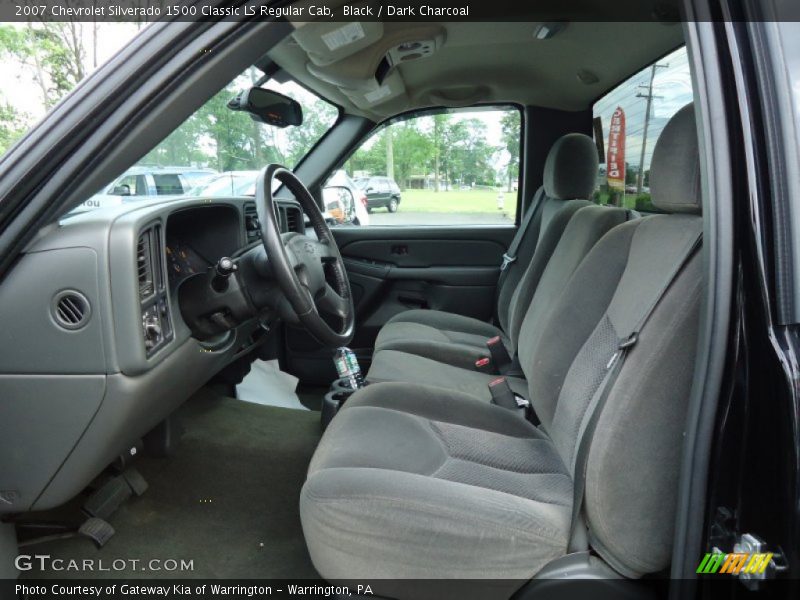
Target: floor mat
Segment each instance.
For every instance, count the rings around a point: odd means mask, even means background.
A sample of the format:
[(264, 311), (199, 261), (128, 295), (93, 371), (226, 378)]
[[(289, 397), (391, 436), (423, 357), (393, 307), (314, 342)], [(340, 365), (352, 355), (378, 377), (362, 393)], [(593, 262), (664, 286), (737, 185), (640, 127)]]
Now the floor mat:
[(323, 398), (330, 389), (329, 387), (315, 386), (300, 384), (298, 387), (296, 392), (300, 402), (308, 409), (314, 411), (321, 411)]
[[(319, 413), (253, 404), (215, 395), (204, 389), (182, 407), (181, 418), (185, 431), (176, 453), (168, 459), (142, 458), (136, 465), (151, 486), (143, 496), (130, 500), (109, 519), (117, 534), (100, 550), (86, 539), (72, 538), (29, 546), (25, 551), (68, 560), (101, 559), (106, 566), (116, 559), (140, 559), (136, 568), (129, 564), (124, 570), (99, 573), (52, 571), (26, 573), (30, 577), (137, 577), (274, 578), (318, 578), (308, 556), (299, 520), (298, 499), (308, 464), (320, 436)], [(192, 560), (194, 570), (182, 572), (141, 571), (143, 565), (152, 559)]]

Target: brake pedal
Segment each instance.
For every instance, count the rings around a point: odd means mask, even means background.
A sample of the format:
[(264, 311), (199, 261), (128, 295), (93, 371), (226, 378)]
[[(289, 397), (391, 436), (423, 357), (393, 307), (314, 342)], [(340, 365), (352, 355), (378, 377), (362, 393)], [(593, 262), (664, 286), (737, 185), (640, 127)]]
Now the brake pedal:
[(115, 533), (114, 528), (106, 521), (100, 518), (94, 517), (89, 517), (78, 529), (78, 535), (91, 539), (96, 545), (99, 548), (103, 547)]

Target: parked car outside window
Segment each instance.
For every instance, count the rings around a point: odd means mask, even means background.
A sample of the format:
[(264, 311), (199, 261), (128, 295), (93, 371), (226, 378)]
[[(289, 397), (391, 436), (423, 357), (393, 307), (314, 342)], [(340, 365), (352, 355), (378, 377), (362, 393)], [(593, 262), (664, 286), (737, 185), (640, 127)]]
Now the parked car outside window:
[(103, 192), (96, 194), (75, 208), (70, 214), (74, 214), (111, 206), (118, 206), (124, 203), (144, 200), (155, 197), (176, 197), (188, 194), (196, 184), (216, 175), (216, 171), (209, 169), (201, 169), (190, 167), (166, 167), (134, 166), (124, 173), (105, 188)]
[(376, 208), (386, 208), (389, 212), (393, 213), (397, 211), (401, 200), (401, 192), (399, 187), (395, 181), (387, 177), (376, 176), (372, 177), (363, 177), (355, 180), (356, 185), (365, 192), (367, 199), (367, 209), (369, 213)]

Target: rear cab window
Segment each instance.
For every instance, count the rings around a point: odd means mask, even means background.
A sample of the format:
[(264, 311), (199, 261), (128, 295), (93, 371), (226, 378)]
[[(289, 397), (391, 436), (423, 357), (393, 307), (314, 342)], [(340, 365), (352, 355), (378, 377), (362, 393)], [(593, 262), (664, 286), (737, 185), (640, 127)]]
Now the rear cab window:
[(649, 183), (650, 165), (655, 144), (664, 126), (675, 113), (693, 100), (693, 90), (686, 48), (681, 47), (635, 74), (593, 104), (596, 136), (601, 130), (603, 150), (594, 200), (600, 204), (609, 204), (646, 212), (659, 212), (651, 203)]
[(466, 225), (515, 225), (517, 212), (521, 129), (521, 117), (518, 108), (493, 106), (454, 110), (436, 114), (427, 113), (392, 122), (378, 129), (350, 156), (343, 168), (365, 195), (371, 226)]

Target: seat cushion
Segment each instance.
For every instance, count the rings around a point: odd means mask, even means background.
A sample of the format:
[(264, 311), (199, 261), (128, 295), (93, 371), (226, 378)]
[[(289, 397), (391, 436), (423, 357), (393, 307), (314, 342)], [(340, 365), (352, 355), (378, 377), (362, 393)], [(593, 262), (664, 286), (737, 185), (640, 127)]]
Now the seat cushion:
[(418, 355), (465, 368), (472, 368), (477, 359), (490, 356), (485, 342), (492, 337), (499, 336), (507, 343), (505, 336), (501, 330), (493, 325), (473, 318), (441, 311), (416, 309), (403, 312), (390, 319), (381, 329), (375, 343), (375, 352), (386, 349), (397, 350)]
[(545, 563), (563, 554), (567, 547), (572, 498), (572, 481), (548, 437), (512, 411), (478, 401), (458, 392), (430, 386), (385, 383), (371, 385), (351, 397), (327, 429), (314, 456), (301, 494), (300, 513), (313, 564), (324, 578), (460, 578), (522, 581), (534, 575)]
[[(488, 403), (491, 399), (488, 384), (499, 376), (475, 370), (474, 363), (470, 363), (469, 368), (462, 368), (410, 353), (393, 350), (380, 350), (374, 355), (366, 378), (370, 383), (387, 382), (412, 382), (442, 387), (458, 391)], [(527, 398), (528, 386), (525, 378), (505, 377), (514, 392)]]

